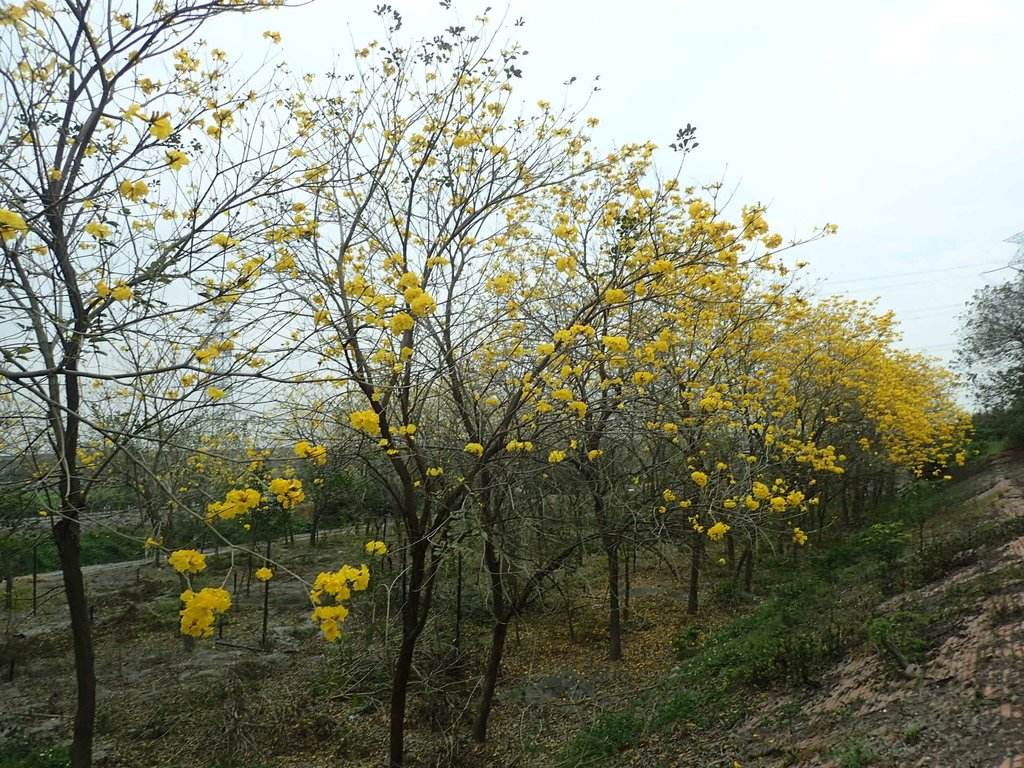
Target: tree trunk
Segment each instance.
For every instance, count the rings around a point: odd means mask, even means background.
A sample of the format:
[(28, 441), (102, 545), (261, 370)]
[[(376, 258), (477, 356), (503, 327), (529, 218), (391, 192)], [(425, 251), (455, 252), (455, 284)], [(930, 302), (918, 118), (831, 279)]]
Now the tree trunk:
[(455, 632), (453, 645), (457, 653), (461, 650), (461, 635), (463, 604), (463, 558), (461, 550), (457, 553), (457, 575), (456, 598)]
[(688, 594), (687, 613), (692, 615), (698, 611), (700, 565), (703, 553), (703, 548), (704, 538), (702, 533), (695, 530), (692, 533), (690, 574)]
[(319, 519), (317, 513), (314, 513), (311, 519), (308, 542), (309, 546), (317, 546), (318, 528)]
[[(417, 637), (415, 630), (410, 634), (404, 625), (403, 634), (398, 656), (393, 674), (390, 704), (389, 753), (389, 768), (401, 768), (404, 764), (404, 730), (407, 695), (411, 674), (414, 651)], [(408, 601), (403, 608), (403, 625), (405, 624), (405, 615), (410, 611)]]
[(629, 617), (631, 590), (631, 561), (632, 553), (628, 551), (624, 560), (624, 574), (623, 595), (621, 617), (623, 623), (628, 623)]
[(608, 566), (609, 608), (608, 626), (609, 660), (618, 661), (622, 658), (621, 641), (621, 617), (619, 587), (619, 542), (617, 538), (611, 535), (604, 535), (603, 540)]
[(483, 687), (476, 717), (474, 722), (472, 736), (475, 742), (482, 743), (486, 740), (488, 721), (499, 674), (508, 627), (507, 621), (499, 620), (493, 626), (491, 645), (488, 662), (485, 672), (483, 683)]
[(80, 540), (79, 511), (73, 504), (65, 504), (62, 513), (62, 518), (54, 527), (54, 536), (59, 555), (71, 626), (77, 690), (77, 698), (71, 752), (71, 768), (91, 768), (94, 726), (96, 710), (96, 688), (95, 661), (88, 606), (80, 560)]
[(748, 546), (745, 553), (746, 561), (745, 560), (744, 583), (745, 590), (749, 593), (752, 593), (755, 551), (753, 541)]
[(408, 587), (404, 595), (401, 611), (402, 621), (402, 638), (393, 673), (390, 706), (389, 749), (389, 768), (401, 768), (404, 764), (404, 730), (406, 706), (416, 643), (427, 617), (432, 595), (432, 573), (428, 579), (427, 561), (430, 545), (428, 540), (414, 532), (419, 537), (410, 541), (409, 545), (402, 550), (404, 564), (406, 550), (409, 551), (408, 568), (403, 568), (403, 584), (408, 571)]
[(482, 692), (472, 730), (472, 738), (480, 744), (486, 740), (487, 725), (499, 674), (511, 611), (506, 608), (501, 557), (493, 543), (491, 536), (486, 536), (484, 543), (484, 559), (488, 572), (490, 582), (494, 623), (492, 630), (492, 638), (488, 662), (484, 675)]

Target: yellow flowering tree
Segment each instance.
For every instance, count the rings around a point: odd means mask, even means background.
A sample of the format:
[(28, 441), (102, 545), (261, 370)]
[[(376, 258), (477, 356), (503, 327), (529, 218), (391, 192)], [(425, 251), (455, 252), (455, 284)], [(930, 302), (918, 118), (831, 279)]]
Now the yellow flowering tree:
[[(257, 290), (262, 261), (237, 247), (261, 223), (245, 216), (249, 204), (287, 180), (288, 158), (263, 130), (275, 120), (250, 83), (243, 86), (231, 76), (226, 53), (194, 41), (196, 31), (212, 17), (284, 5), (278, 0), (176, 0), (151, 4), (29, 1), (0, 7), (2, 86), (6, 118), (0, 131), (5, 150), (0, 158), (0, 313), (6, 321), (0, 334), (0, 385), (26, 415), (25, 449), (35, 452), (41, 471), (36, 483), (58, 499), (54, 529), (70, 613), (78, 693), (71, 758), (74, 768), (89, 766), (95, 710), (95, 678), (86, 597), (79, 564), (79, 519), (86, 511), (93, 482), (118, 455), (144, 462), (145, 455), (127, 444), (172, 416), (234, 396), (229, 376), (265, 371), (269, 364), (253, 351), (262, 341), (257, 320), (266, 313), (240, 297)], [(92, 407), (109, 389), (131, 403), (116, 411)], [(247, 327), (245, 340), (234, 334)], [(286, 125), (276, 133), (285, 141)], [(213, 240), (227, 230), (229, 239)]]

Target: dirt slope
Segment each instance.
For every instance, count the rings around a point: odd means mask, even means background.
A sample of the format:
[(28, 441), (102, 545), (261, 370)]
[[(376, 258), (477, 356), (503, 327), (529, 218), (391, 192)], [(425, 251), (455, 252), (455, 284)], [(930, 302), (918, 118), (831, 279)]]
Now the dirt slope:
[[(1024, 766), (1024, 535), (961, 553), (966, 564), (933, 583), (899, 594), (879, 606), (878, 616), (900, 615), (927, 618), (919, 629), (922, 660), (901, 672), (899, 663), (883, 649), (867, 648), (833, 668), (821, 680), (821, 689), (765, 698), (758, 713), (735, 730), (731, 741), (743, 750), (742, 766), (882, 766), (954, 768), (1019, 768)], [(993, 461), (990, 468), (970, 481), (978, 488), (975, 496), (944, 524), (950, 529), (985, 525), (1024, 517), (1024, 460), (1018, 455), (1007, 455)]]

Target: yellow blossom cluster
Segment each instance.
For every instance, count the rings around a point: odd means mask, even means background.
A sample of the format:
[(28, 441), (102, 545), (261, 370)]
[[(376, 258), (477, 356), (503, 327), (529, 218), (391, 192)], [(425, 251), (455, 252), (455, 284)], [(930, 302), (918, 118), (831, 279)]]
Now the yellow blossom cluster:
[(180, 630), (182, 634), (197, 638), (207, 637), (212, 635), (215, 622), (217, 615), (225, 612), (231, 607), (231, 598), (227, 590), (220, 588), (203, 588), (197, 593), (190, 589), (184, 591), (180, 596), (184, 607), (180, 610)]
[(228, 520), (247, 513), (259, 505), (262, 500), (261, 492), (248, 488), (229, 491), (223, 501), (210, 503), (207, 507), (206, 520), (218, 519)]
[(374, 410), (363, 410), (351, 413), (349, 417), (351, 425), (356, 429), (367, 433), (372, 436), (376, 436), (381, 433), (379, 416)]
[(382, 541), (377, 540), (373, 540), (366, 543), (365, 548), (366, 551), (371, 554), (375, 554), (381, 556), (387, 554), (388, 549), (386, 544)]
[(172, 568), (179, 573), (197, 574), (205, 570), (206, 566), (205, 556), (196, 550), (186, 549), (176, 550), (169, 555), (167, 561)]
[(315, 445), (305, 441), (301, 441), (294, 446), (294, 452), (296, 456), (312, 461), (314, 461), (318, 464), (322, 465), (326, 463), (327, 453), (325, 446), (319, 444)]
[(350, 599), (352, 592), (365, 590), (368, 586), (370, 575), (368, 567), (364, 564), (357, 568), (347, 565), (335, 572), (323, 572), (319, 574), (310, 593), (310, 598), (314, 606), (310, 619), (318, 624), (326, 640), (333, 642), (341, 637), (340, 625), (347, 617), (349, 612), (344, 602)]
[(291, 509), (305, 500), (305, 495), (303, 489), (301, 480), (294, 478), (277, 477), (271, 480), (268, 485), (268, 490), (273, 494), (284, 509)]

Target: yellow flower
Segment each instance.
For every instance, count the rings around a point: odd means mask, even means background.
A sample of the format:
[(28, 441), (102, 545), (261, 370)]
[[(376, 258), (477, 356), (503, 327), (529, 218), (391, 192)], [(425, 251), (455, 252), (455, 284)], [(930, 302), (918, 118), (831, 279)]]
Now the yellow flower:
[(549, 355), (553, 353), (555, 349), (554, 344), (548, 343), (544, 343), (537, 346), (536, 353), (540, 355)]
[(429, 467), (426, 471), (427, 476), (432, 477), (436, 477), (441, 475), (445, 472), (443, 467)]
[(388, 550), (387, 545), (382, 541), (375, 540), (366, 542), (365, 549), (368, 553), (382, 556), (386, 555)]
[(555, 400), (566, 402), (573, 400), (573, 394), (571, 390), (567, 388), (560, 388), (552, 392), (551, 395)]
[(129, 121), (136, 118), (141, 119), (145, 119), (141, 105), (137, 104), (132, 104), (123, 114), (123, 118)]
[(426, 293), (422, 293), (410, 302), (410, 308), (416, 317), (422, 317), (435, 313), (437, 306), (436, 301)]
[(58, 181), (63, 177), (62, 171), (56, 168), (52, 168), (47, 171), (47, 177), (49, 180)]
[(98, 222), (94, 221), (87, 224), (84, 228), (84, 232), (92, 236), (97, 239), (108, 239), (112, 233), (112, 229), (108, 226)]
[(181, 600), (185, 606), (181, 611), (180, 631), (186, 635), (199, 638), (212, 635), (216, 615), (230, 609), (231, 602), (230, 595), (226, 590), (218, 588), (203, 588), (198, 594), (189, 589), (181, 594)]
[(149, 191), (148, 185), (142, 180), (135, 182), (125, 179), (119, 185), (118, 190), (120, 195), (132, 201), (137, 201), (145, 197)]
[(260, 568), (255, 571), (254, 576), (260, 581), (266, 582), (270, 580), (273, 576), (273, 571), (265, 566)]
[[(358, 569), (345, 565), (338, 571), (319, 574), (310, 593), (310, 598), (315, 607), (310, 619), (318, 623), (327, 641), (335, 641), (341, 636), (340, 625), (346, 618), (349, 612), (343, 602), (351, 597), (351, 592), (365, 590), (369, 583), (369, 570), (365, 564)], [(371, 544), (379, 544), (383, 547), (383, 542), (370, 542), (367, 547)]]
[(306, 441), (301, 441), (294, 446), (294, 452), (296, 456), (314, 461), (321, 465), (326, 464), (326, 448), (322, 445), (313, 445)]
[(566, 452), (559, 450), (554, 450), (549, 453), (548, 458), (548, 463), (559, 463), (565, 460), (566, 456)]
[(644, 371), (637, 371), (631, 377), (634, 384), (638, 386), (645, 386), (655, 380), (656, 374), (652, 372)]
[(257, 506), (262, 502), (262, 494), (253, 488), (230, 490), (226, 495), (225, 500), (220, 502), (214, 502), (208, 505), (206, 517), (208, 521), (217, 518), (228, 520), (246, 513)]
[(268, 31), (263, 31), (262, 37), (270, 40), (275, 44), (280, 44), (281, 40), (281, 33), (274, 31)]
[(218, 388), (214, 386), (210, 386), (207, 390), (207, 395), (213, 400), (218, 400), (224, 398), (226, 395), (226, 391), (222, 389)]
[(602, 336), (602, 342), (607, 349), (614, 353), (626, 353), (629, 349), (629, 344), (626, 337), (618, 336)]
[(613, 304), (622, 303), (626, 301), (629, 295), (622, 289), (611, 288), (604, 291), (604, 301), (609, 304)]
[(239, 240), (230, 236), (225, 233), (216, 233), (211, 239), (212, 244), (216, 245), (225, 250), (233, 246), (239, 245)]
[(599, 449), (594, 449), (587, 452), (588, 460), (593, 461), (595, 460), (604, 454), (604, 451)]
[(149, 133), (158, 140), (163, 140), (167, 138), (174, 132), (168, 115), (164, 115), (152, 120), (149, 127)]
[(764, 483), (758, 482), (754, 482), (752, 488), (752, 495), (757, 499), (767, 499), (770, 495), (770, 489)]
[(379, 416), (374, 410), (364, 410), (351, 413), (349, 417), (351, 425), (356, 429), (363, 431), (373, 436), (378, 436), (380, 432)]
[(0, 209), (0, 239), (5, 240), (12, 239), (22, 234), (27, 233), (28, 228), (23, 218), (18, 214), (10, 210)]
[(189, 163), (190, 161), (189, 157), (184, 152), (177, 150), (167, 150), (165, 154), (166, 162), (171, 169), (176, 172)]
[(175, 570), (180, 573), (185, 573), (198, 574), (206, 568), (205, 555), (195, 550), (184, 549), (172, 552), (168, 557), (167, 563)]
[(484, 447), (482, 444), (474, 442), (470, 442), (465, 445), (464, 450), (465, 452), (481, 457), (484, 452)]
[(118, 301), (128, 301), (132, 299), (134, 295), (132, 288), (122, 281), (118, 281), (115, 286), (111, 291), (111, 296)]
[(284, 509), (290, 509), (303, 501), (305, 497), (301, 481), (295, 478), (282, 478), (273, 478), (268, 485), (268, 490), (275, 495), (278, 501)]
[(707, 534), (713, 541), (721, 541), (731, 528), (729, 525), (722, 522), (717, 522), (712, 527), (707, 530)]
[(794, 543), (801, 546), (805, 544), (808, 540), (808, 536), (798, 526), (793, 529), (792, 539)]
[(414, 327), (415, 322), (412, 316), (404, 312), (399, 312), (391, 318), (390, 325), (391, 332), (395, 335), (400, 335), (406, 331)]
[(708, 475), (702, 472), (698, 471), (691, 472), (691, 478), (695, 484), (699, 487), (703, 488), (707, 485), (709, 480)]

